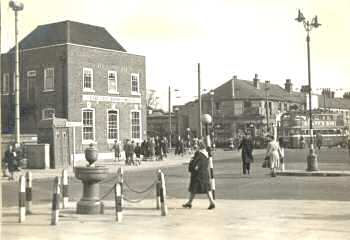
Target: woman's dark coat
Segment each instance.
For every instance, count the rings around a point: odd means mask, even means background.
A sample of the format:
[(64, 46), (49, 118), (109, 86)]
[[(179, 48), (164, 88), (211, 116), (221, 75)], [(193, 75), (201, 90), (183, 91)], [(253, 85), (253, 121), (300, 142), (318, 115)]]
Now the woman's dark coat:
[(253, 144), (252, 140), (248, 138), (244, 138), (238, 148), (238, 149), (242, 149), (242, 154), (241, 152), (242, 160), (245, 163), (249, 163), (253, 162), (254, 158), (253, 157)]
[(209, 171), (208, 170), (209, 160), (207, 156), (201, 152), (200, 151), (196, 151), (194, 156), (189, 165), (189, 169), (188, 169), (191, 174), (189, 189), (189, 193), (190, 192), (194, 194), (201, 193), (206, 193), (211, 190), (210, 189)]
[(17, 168), (16, 163), (16, 159), (14, 154), (15, 153), (8, 150), (5, 153), (5, 163), (7, 163), (7, 167), (9, 171), (10, 172), (14, 172), (16, 169)]

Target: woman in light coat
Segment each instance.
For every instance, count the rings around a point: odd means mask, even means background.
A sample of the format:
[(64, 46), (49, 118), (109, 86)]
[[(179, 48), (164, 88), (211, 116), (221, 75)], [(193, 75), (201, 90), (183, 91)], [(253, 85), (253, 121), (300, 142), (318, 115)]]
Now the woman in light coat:
[(276, 177), (276, 171), (279, 165), (280, 158), (281, 154), (281, 150), (278, 143), (274, 138), (273, 136), (268, 136), (269, 140), (270, 140), (267, 146), (266, 157), (269, 158), (270, 163), (271, 175), (272, 177)]

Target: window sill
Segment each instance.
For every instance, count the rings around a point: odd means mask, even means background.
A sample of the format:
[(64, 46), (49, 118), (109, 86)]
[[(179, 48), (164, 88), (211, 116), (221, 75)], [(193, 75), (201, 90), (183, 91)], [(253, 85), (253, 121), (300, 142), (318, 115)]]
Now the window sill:
[(115, 140), (116, 140), (120, 141), (118, 139), (107, 139), (107, 143), (110, 144), (114, 144), (115, 142)]
[(44, 93), (56, 92), (55, 91), (54, 89), (47, 89), (42, 91)]
[(131, 95), (136, 96), (141, 96), (141, 93), (137, 92), (131, 92)]
[(94, 140), (82, 140), (82, 144), (84, 145), (88, 145), (92, 143), (92, 144), (96, 144), (98, 143)]
[(83, 89), (83, 92), (89, 92), (94, 93), (96, 91), (93, 89)]
[(119, 95), (119, 92), (117, 91), (108, 91), (108, 94), (114, 94)]

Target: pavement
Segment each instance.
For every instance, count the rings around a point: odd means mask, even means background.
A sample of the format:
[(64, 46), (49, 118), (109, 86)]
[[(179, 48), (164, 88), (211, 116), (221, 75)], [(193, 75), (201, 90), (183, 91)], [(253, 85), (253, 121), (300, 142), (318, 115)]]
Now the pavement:
[[(168, 208), (168, 216), (161, 216), (160, 210), (156, 210), (156, 201), (149, 198), (136, 203), (127, 202), (123, 210), (123, 220), (120, 224), (115, 221), (115, 209), (113, 201), (105, 201), (105, 213), (100, 215), (80, 215), (75, 213), (76, 203), (72, 199), (69, 203), (68, 208), (60, 210), (60, 222), (54, 226), (50, 225), (51, 221), (51, 203), (34, 204), (32, 208), (33, 214), (26, 216), (26, 220), (22, 223), (18, 223), (18, 207), (12, 207), (2, 208), (1, 240), (40, 240), (45, 239), (80, 240), (129, 239), (133, 240), (142, 239), (187, 239), (192, 240), (201, 239), (257, 239), (261, 240), (286, 239), (320, 239), (334, 240), (341, 239), (350, 239), (350, 201), (309, 200), (291, 200), (287, 199), (271, 200), (259, 200), (217, 199), (215, 210), (206, 210), (209, 204), (205, 196), (200, 196), (194, 200), (192, 209), (184, 209), (180, 206), (187, 200), (171, 197), (171, 191), (166, 200)], [(126, 166), (121, 162), (115, 162), (111, 160), (105, 160), (98, 163), (109, 168), (111, 173), (116, 172), (121, 165), (125, 171), (138, 171), (146, 169), (155, 169), (179, 165), (188, 162), (190, 158), (189, 154), (182, 157), (171, 155), (167, 160), (161, 161), (142, 162), (142, 166)], [(296, 174), (292, 176), (302, 176), (307, 173), (315, 174), (318, 172), (308, 172), (300, 169), (304, 168), (305, 163), (291, 163), (286, 165), (290, 170), (278, 174)], [(31, 170), (34, 179), (49, 178), (61, 175), (61, 169), (51, 170)], [(337, 169), (332, 165), (321, 165), (323, 171), (319, 171), (320, 176), (327, 176), (327, 173), (338, 172), (347, 174), (349, 171), (331, 171), (326, 169)], [(239, 156), (240, 152), (232, 152), (232, 156)], [(69, 176), (74, 175), (73, 171), (69, 168)], [(260, 155), (265, 151), (260, 150)], [(3, 183), (8, 181), (3, 179)]]

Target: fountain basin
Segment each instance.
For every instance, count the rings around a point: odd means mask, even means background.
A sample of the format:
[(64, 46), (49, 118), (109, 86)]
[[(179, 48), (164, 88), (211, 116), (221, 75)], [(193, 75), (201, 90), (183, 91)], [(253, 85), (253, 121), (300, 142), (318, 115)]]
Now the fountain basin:
[(77, 204), (77, 214), (100, 214), (102, 211), (102, 203), (100, 199), (99, 182), (103, 180), (107, 177), (108, 173), (108, 168), (103, 166), (88, 166), (86, 167), (76, 167), (74, 172), (76, 177), (77, 178), (82, 181), (83, 185), (83, 196)]

